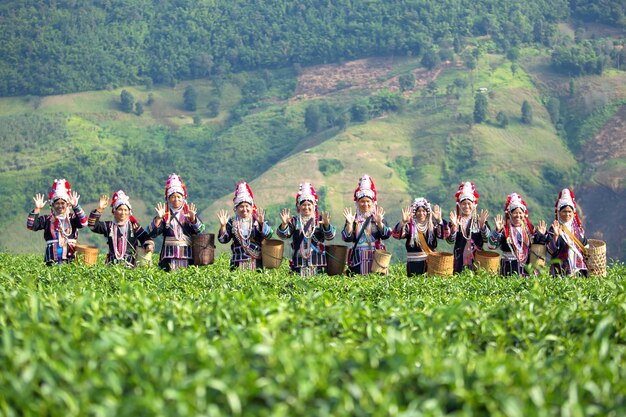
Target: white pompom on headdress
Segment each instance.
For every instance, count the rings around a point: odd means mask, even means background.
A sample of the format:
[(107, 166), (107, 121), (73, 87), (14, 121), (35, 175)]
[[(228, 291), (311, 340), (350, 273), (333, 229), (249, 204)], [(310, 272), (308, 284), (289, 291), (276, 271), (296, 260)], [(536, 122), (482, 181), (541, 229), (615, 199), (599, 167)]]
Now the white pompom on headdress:
[(526, 203), (519, 194), (515, 193), (511, 193), (507, 198), (505, 205), (505, 213), (510, 213), (519, 208), (521, 208), (524, 213), (528, 212), (527, 208)]
[(240, 204), (244, 202), (249, 204), (254, 207), (254, 197), (251, 189), (246, 182), (239, 182), (236, 187), (233, 200), (233, 207), (236, 208)]
[(419, 207), (422, 207), (426, 209), (429, 214), (431, 211), (431, 206), (429, 201), (422, 197), (418, 198), (416, 198), (413, 202), (411, 206), (412, 213), (415, 215), (416, 212)]
[(118, 191), (114, 193), (111, 199), (111, 202), (112, 212), (116, 212), (115, 211), (118, 207), (125, 204), (132, 213), (132, 205), (131, 207), (129, 196), (122, 190), (118, 190)]
[(69, 182), (64, 179), (55, 179), (52, 185), (51, 190), (48, 196), (49, 203), (52, 204), (55, 200), (61, 199), (69, 203), (70, 199), (71, 187)]
[(176, 193), (182, 194), (183, 198), (187, 198), (186, 187), (179, 175), (172, 173), (168, 178), (165, 187), (165, 198), (167, 199), (171, 194)]
[(299, 190), (296, 196), (296, 206), (298, 207), (305, 201), (310, 201), (313, 205), (317, 206), (318, 202), (318, 197), (314, 188), (312, 184), (308, 182), (306, 182), (299, 185)]
[(367, 197), (371, 199), (376, 203), (377, 199), (377, 195), (376, 190), (374, 183), (372, 179), (369, 175), (365, 174), (359, 179), (359, 184), (354, 193), (354, 201), (357, 201), (364, 197)]

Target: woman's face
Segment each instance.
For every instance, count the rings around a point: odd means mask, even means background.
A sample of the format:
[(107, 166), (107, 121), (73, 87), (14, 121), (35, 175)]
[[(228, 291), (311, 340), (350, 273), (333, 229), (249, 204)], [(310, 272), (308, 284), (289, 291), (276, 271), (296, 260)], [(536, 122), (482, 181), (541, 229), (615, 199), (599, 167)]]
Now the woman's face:
[(428, 214), (428, 211), (423, 207), (418, 207), (415, 213), (415, 216), (418, 222), (421, 223), (425, 222)]
[(130, 211), (129, 209), (126, 205), (122, 204), (116, 208), (114, 212), (114, 216), (115, 220), (119, 223), (122, 223), (128, 220), (130, 216)]
[(236, 212), (240, 218), (242, 218), (246, 219), (251, 217), (252, 215), (252, 207), (249, 203), (243, 202), (236, 206)]
[(511, 222), (513, 226), (518, 227), (522, 225), (525, 216), (523, 211), (521, 208), (517, 208), (511, 212), (510, 215)]
[(172, 193), (168, 198), (168, 202), (171, 208), (176, 209), (178, 209), (182, 207), (184, 201), (183, 196), (179, 193)]
[(314, 205), (309, 201), (305, 201), (300, 204), (299, 210), (300, 208), (300, 213), (304, 216), (309, 217), (311, 216), (314, 210)]
[(60, 198), (53, 202), (53, 208), (56, 215), (60, 215), (65, 214), (65, 213), (67, 209), (68, 205), (66, 201)]
[(574, 216), (574, 212), (573, 208), (569, 206), (566, 206), (559, 210), (559, 220), (563, 223), (567, 223), (572, 220)]
[(470, 215), (471, 215), (472, 212), (474, 208), (474, 204), (471, 200), (467, 199), (464, 199), (460, 204), (460, 209), (461, 215), (466, 217)]
[(374, 205), (373, 200), (368, 197), (362, 197), (362, 198), (358, 200), (358, 206), (361, 213), (364, 214), (369, 212), (373, 209)]

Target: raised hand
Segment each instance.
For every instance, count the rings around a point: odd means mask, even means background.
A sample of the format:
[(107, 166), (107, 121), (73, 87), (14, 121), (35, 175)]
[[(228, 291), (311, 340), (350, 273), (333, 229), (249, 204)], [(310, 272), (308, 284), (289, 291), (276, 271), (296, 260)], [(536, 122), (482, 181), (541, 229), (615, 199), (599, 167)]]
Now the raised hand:
[(70, 202), (69, 202), (72, 207), (74, 207), (78, 206), (80, 196), (76, 191), (72, 191), (70, 194)]
[(102, 195), (99, 199), (98, 211), (101, 212), (107, 207), (109, 199), (107, 195)]
[(165, 217), (166, 213), (166, 206), (164, 203), (160, 202), (156, 205), (155, 209), (157, 213), (157, 217), (158, 219), (162, 219)]
[(382, 225), (382, 220), (383, 222), (385, 212), (383, 208), (378, 206), (377, 206), (375, 210), (375, 219), (374, 217), (375, 222), (379, 225), (380, 228)]
[(221, 228), (225, 228), (230, 217), (227, 211), (222, 209), (217, 212), (217, 215)]
[(323, 212), (322, 213), (322, 220), (321, 222), (326, 229), (328, 230), (330, 227), (330, 216), (329, 212), (325, 211)]
[(36, 194), (33, 198), (35, 204), (35, 208), (34, 212), (37, 213), (46, 205), (46, 201), (43, 194)]
[(552, 224), (552, 230), (553, 228), (554, 236), (554, 237), (556, 241), (559, 237), (561, 232), (561, 227), (559, 222), (557, 221), (559, 220), (554, 220)]
[(455, 227), (455, 230), (458, 226), (458, 222), (459, 220), (456, 213), (457, 212), (451, 211), (449, 217), (450, 215), (450, 222), (454, 229)]
[(545, 234), (547, 230), (547, 225), (545, 221), (544, 220), (540, 220), (536, 228), (541, 234)]
[(478, 217), (479, 226), (482, 230), (485, 226), (486, 220), (489, 214), (488, 210), (484, 209), (482, 209)]
[(257, 211), (257, 221), (260, 227), (262, 228), (264, 226), (262, 226), (265, 220), (265, 210), (261, 208), (258, 208)]
[(190, 203), (188, 207), (188, 213), (185, 214), (185, 216), (191, 223), (195, 223), (196, 221), (197, 212), (197, 208), (195, 204), (194, 203)]
[(352, 225), (355, 220), (355, 213), (352, 212), (352, 208), (344, 208), (343, 214), (348, 224)]
[(280, 210), (281, 225), (284, 229), (288, 224), (291, 218), (290, 210), (286, 208), (284, 208)]
[(503, 230), (504, 224), (503, 216), (500, 214), (499, 214), (494, 217), (495, 227), (496, 225), (496, 231), (499, 232)]
[(412, 210), (410, 206), (409, 206), (402, 209), (402, 225), (406, 225), (409, 222), (412, 215)]
[(441, 223), (442, 221), (441, 209), (439, 205), (435, 205), (433, 209), (433, 218), (435, 219), (437, 223)]

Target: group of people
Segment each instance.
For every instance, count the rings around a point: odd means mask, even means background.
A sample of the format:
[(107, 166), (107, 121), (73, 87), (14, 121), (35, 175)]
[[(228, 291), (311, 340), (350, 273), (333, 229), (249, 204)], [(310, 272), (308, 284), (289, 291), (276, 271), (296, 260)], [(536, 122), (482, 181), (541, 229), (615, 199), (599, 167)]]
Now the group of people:
[[(386, 221), (384, 209), (378, 204), (376, 187), (371, 177), (362, 175), (354, 192), (355, 207), (344, 208), (345, 223), (341, 233), (342, 240), (349, 244), (347, 259), (348, 273), (365, 275), (371, 273), (376, 251), (386, 249), (383, 241), (391, 237), (405, 241), (407, 256), (406, 272), (409, 276), (428, 272), (428, 255), (437, 249), (438, 240), (444, 239), (453, 245), (454, 272), (475, 268), (475, 254), (486, 246), (490, 249), (500, 249), (502, 253), (501, 274), (528, 275), (531, 244), (544, 245), (552, 260), (551, 273), (567, 275), (586, 274), (584, 254), (588, 243), (576, 209), (575, 193), (566, 188), (560, 192), (555, 204), (555, 218), (549, 229), (545, 221), (540, 221), (535, 228), (529, 220), (527, 204), (518, 193), (509, 194), (504, 205), (504, 215), (499, 214), (494, 217), (494, 230), (488, 223), (488, 210), (478, 210), (479, 195), (471, 182), (461, 183), (455, 195), (456, 210), (449, 213), (449, 221), (443, 218), (440, 207), (421, 197), (414, 200), (411, 205), (403, 209), (401, 221), (391, 229)], [(50, 265), (74, 260), (78, 229), (88, 226), (93, 232), (104, 235), (108, 243), (107, 264), (117, 263), (132, 267), (137, 264), (137, 247), (152, 253), (155, 238), (162, 234), (163, 242), (159, 258), (159, 266), (168, 271), (193, 264), (191, 236), (205, 233), (205, 225), (198, 216), (195, 204), (187, 202), (186, 186), (178, 175), (170, 174), (165, 185), (164, 201), (155, 206), (156, 216), (145, 230), (133, 216), (129, 197), (121, 189), (112, 195), (110, 204), (114, 220), (101, 222), (100, 217), (109, 204), (108, 196), (102, 196), (97, 207), (87, 217), (79, 204), (80, 197), (64, 179), (54, 181), (47, 200), (51, 207), (51, 214), (44, 216), (39, 215), (46, 202), (42, 193), (34, 196), (35, 209), (28, 215), (27, 228), (34, 231), (43, 229), (46, 242), (45, 262)], [(328, 212), (319, 212), (317, 195), (312, 183), (302, 183), (295, 197), (295, 214), (285, 208), (280, 211), (281, 222), (276, 231), (281, 239), (291, 239), (290, 271), (306, 277), (326, 271), (328, 254), (324, 243), (335, 238), (336, 232)], [(225, 244), (231, 243), (231, 269), (253, 270), (262, 267), (262, 245), (264, 240), (271, 238), (274, 232), (267, 220), (263, 209), (256, 206), (252, 190), (246, 182), (238, 182), (233, 199), (233, 213), (221, 209), (217, 214), (219, 224), (218, 241)]]

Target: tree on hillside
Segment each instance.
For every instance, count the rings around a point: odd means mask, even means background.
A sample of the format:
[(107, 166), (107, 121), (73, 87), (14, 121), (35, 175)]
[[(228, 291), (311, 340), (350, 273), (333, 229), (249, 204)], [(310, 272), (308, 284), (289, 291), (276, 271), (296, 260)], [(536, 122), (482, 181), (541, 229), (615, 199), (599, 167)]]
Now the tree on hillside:
[(120, 97), (121, 110), (127, 113), (132, 113), (134, 109), (135, 105), (135, 100), (134, 96), (130, 92), (126, 90), (122, 90)]
[(317, 104), (312, 104), (307, 106), (305, 110), (304, 121), (305, 127), (309, 133), (315, 133), (320, 130), (321, 120), (321, 115), (319, 107)]
[(140, 102), (136, 102), (135, 105), (135, 113), (137, 116), (141, 116), (144, 112), (144, 107), (142, 103)]
[(434, 100), (434, 108), (438, 107), (437, 106), (437, 102), (438, 86), (436, 82), (437, 81), (432, 80), (427, 84), (426, 89), (428, 93)]
[(522, 123), (527, 124), (532, 124), (533, 119), (532, 108), (530, 104), (527, 100), (524, 100), (524, 101), (521, 108), (521, 119)]
[(409, 74), (404, 74), (399, 76), (399, 82), (400, 90), (404, 92), (413, 89), (415, 85), (416, 80), (414, 74), (412, 73), (407, 73)]
[(441, 61), (439, 55), (434, 48), (430, 48), (425, 51), (423, 56), (421, 60), (421, 64), (425, 67), (431, 70), (438, 66)]
[(183, 96), (184, 108), (189, 111), (195, 111), (197, 108), (197, 93), (194, 87), (190, 85), (188, 85), (185, 90)]
[(482, 123), (487, 119), (488, 103), (487, 97), (481, 93), (477, 93), (475, 96), (475, 101), (474, 105), (473, 118), (475, 123)]
[(498, 123), (500, 127), (505, 128), (508, 126), (509, 122), (508, 116), (503, 112), (501, 111), (499, 111), (496, 116), (496, 120)]
[(358, 122), (363, 122), (368, 120), (371, 116), (369, 104), (366, 100), (360, 100), (352, 105), (350, 109), (351, 115), (351, 120)]
[(209, 117), (217, 117), (219, 114), (220, 105), (220, 101), (218, 97), (214, 97), (209, 100), (209, 101), (207, 105), (207, 109), (209, 110)]
[(559, 123), (560, 119), (560, 102), (557, 98), (551, 97), (546, 104), (546, 108), (550, 116), (552, 122), (555, 126)]

